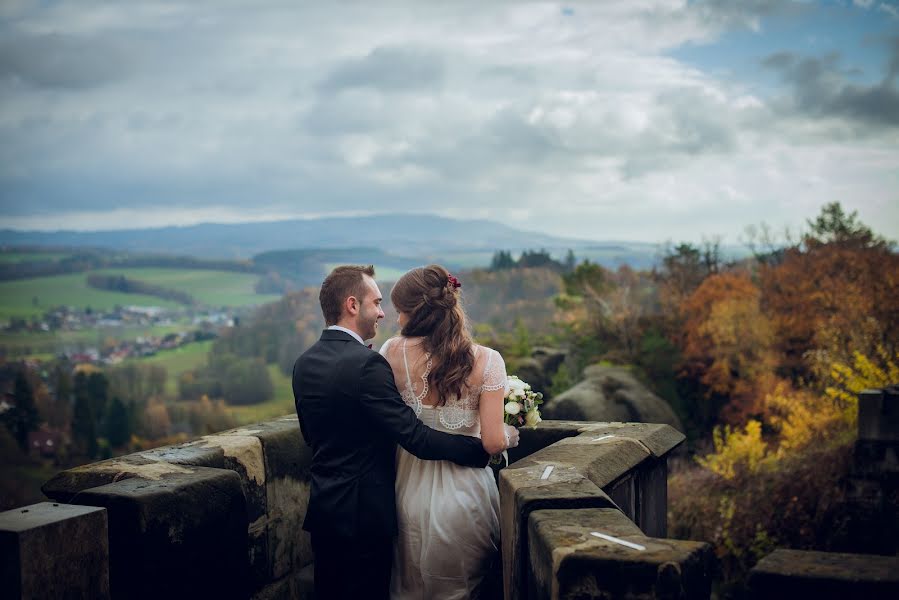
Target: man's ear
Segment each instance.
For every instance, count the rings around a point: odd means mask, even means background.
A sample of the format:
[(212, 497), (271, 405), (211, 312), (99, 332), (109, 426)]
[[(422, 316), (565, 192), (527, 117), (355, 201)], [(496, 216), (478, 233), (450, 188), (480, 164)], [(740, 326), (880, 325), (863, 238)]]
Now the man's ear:
[(359, 311), (359, 303), (355, 296), (349, 296), (345, 301), (344, 307), (347, 313), (351, 316), (356, 316)]

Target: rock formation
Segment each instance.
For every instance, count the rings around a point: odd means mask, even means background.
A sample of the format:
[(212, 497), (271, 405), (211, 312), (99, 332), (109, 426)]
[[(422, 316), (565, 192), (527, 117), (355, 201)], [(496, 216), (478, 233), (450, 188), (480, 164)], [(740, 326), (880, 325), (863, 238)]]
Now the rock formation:
[(670, 425), (678, 430), (683, 432), (683, 426), (669, 404), (646, 388), (627, 367), (594, 365), (584, 369), (584, 380), (557, 396), (547, 401), (541, 408), (543, 418), (548, 419), (585, 421), (662, 423)]

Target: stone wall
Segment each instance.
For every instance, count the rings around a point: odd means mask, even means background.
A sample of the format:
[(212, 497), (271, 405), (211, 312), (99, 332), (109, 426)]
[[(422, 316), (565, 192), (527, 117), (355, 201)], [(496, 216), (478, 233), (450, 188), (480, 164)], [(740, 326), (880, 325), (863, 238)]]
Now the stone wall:
[[(522, 432), (522, 452), (529, 452), (499, 472), (504, 588), (505, 599), (554, 598), (709, 598), (713, 560), (710, 544), (666, 539), (667, 481), (667, 457), (685, 438), (669, 425), (633, 423), (592, 423), (555, 421), (542, 431)], [(551, 443), (537, 448), (533, 436)]]
[[(60, 472), (42, 487), (53, 501), (0, 514), (0, 540), (5, 560), (0, 571), (0, 587), (16, 596), (146, 598), (204, 597), (269, 599), (311, 597), (312, 554), (308, 535), (300, 528), (308, 504), (311, 452), (303, 441), (294, 415), (204, 437), (188, 443), (141, 452)], [(666, 539), (667, 458), (685, 438), (669, 425), (544, 421), (536, 430), (522, 429), (520, 446), (510, 451), (510, 465), (499, 472), (504, 593), (506, 599), (559, 598), (709, 598), (714, 559), (708, 543)], [(775, 556), (761, 562), (751, 581), (753, 590), (767, 598), (786, 581), (800, 589), (820, 584), (812, 575), (824, 564), (866, 564), (867, 557)], [(860, 427), (872, 428), (871, 419), (888, 419), (889, 429), (878, 423), (877, 485), (894, 482), (896, 394), (891, 393), (871, 398), (874, 417), (860, 418)], [(894, 557), (852, 579), (837, 571), (827, 577), (851, 589), (868, 590), (873, 598), (895, 590), (895, 576), (878, 583), (879, 573), (899, 573), (899, 560)], [(860, 433), (860, 443), (868, 444), (873, 434)]]
[[(295, 416), (286, 417), (220, 433), (183, 444), (150, 450), (87, 465), (59, 473), (43, 486), (44, 493), (55, 502), (103, 508), (108, 516), (109, 589), (112, 597), (136, 598), (198, 596), (273, 598), (310, 597), (312, 554), (308, 536), (301, 527), (308, 501), (311, 452), (302, 440)], [(546, 524), (569, 518), (573, 508), (603, 508), (614, 513), (579, 513), (576, 520), (622, 518), (636, 531), (660, 537), (665, 535), (666, 479), (665, 457), (684, 437), (665, 425), (579, 423), (544, 421), (537, 430), (523, 430), (520, 446), (510, 452), (513, 463), (501, 472), (500, 483), (504, 500), (503, 537), (508, 541), (507, 557), (524, 560), (514, 575), (516, 582), (540, 581), (549, 586), (545, 570), (530, 572), (528, 532), (541, 542), (533, 551), (552, 554), (558, 542), (547, 537)], [(538, 486), (530, 485), (549, 460), (557, 470)], [(521, 583), (515, 583), (513, 597), (526, 597)]]
[(44, 494), (57, 502), (105, 507), (109, 515), (110, 587), (113, 598), (201, 597), (248, 598), (303, 597), (308, 587), (307, 567), (313, 562), (309, 537), (301, 526), (308, 501), (311, 452), (302, 440), (295, 415), (208, 436), (183, 444), (141, 452), (60, 472), (43, 486)]

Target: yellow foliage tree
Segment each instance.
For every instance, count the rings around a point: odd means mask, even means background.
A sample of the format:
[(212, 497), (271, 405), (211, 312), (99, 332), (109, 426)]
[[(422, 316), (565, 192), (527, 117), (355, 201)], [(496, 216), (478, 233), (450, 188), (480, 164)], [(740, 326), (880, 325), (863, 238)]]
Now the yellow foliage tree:
[(728, 426), (716, 427), (713, 433), (714, 452), (701, 457), (696, 457), (699, 464), (722, 477), (730, 480), (734, 479), (739, 472), (755, 473), (761, 468), (769, 457), (768, 447), (762, 436), (761, 422), (757, 420), (749, 420), (742, 431)]

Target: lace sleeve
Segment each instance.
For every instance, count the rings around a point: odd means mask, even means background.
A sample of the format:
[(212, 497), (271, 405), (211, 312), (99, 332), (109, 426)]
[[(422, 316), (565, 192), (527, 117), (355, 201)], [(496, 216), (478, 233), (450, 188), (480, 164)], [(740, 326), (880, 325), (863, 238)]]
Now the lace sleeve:
[(490, 349), (487, 359), (487, 363), (484, 372), (484, 380), (480, 391), (495, 391), (500, 389), (504, 389), (504, 395), (508, 393), (509, 389), (504, 360), (497, 351)]

